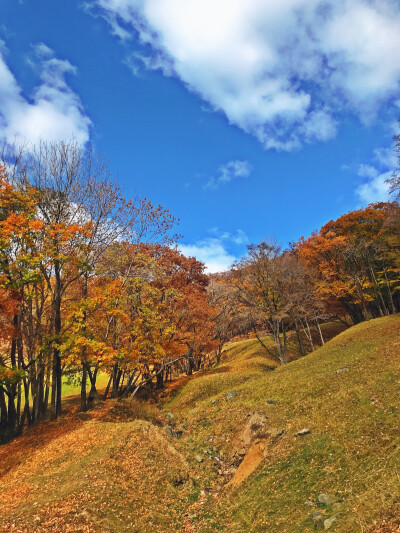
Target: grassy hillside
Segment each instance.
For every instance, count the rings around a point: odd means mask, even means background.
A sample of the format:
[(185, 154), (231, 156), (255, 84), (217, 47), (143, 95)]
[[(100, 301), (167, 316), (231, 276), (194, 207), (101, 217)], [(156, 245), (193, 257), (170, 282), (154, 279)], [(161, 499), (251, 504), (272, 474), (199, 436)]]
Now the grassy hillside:
[(400, 519), (400, 438), (399, 425), (400, 403), (400, 316), (372, 320), (347, 330), (310, 355), (279, 368), (255, 340), (235, 343), (226, 348), (220, 368), (189, 380), (166, 405), (144, 405), (137, 402), (107, 402), (87, 415), (72, 413), (57, 422), (49, 423), (0, 448), (0, 528), (6, 531), (98, 531), (274, 532), (303, 533), (330, 524), (332, 531), (344, 533), (381, 531), (394, 532)]

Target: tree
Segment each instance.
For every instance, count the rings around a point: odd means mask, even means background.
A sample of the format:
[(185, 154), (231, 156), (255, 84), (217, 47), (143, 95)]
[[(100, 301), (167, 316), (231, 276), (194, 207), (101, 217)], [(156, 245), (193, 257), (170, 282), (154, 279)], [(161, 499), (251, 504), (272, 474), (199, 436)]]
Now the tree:
[(345, 320), (347, 314), (355, 324), (372, 316), (381, 316), (395, 311), (398, 307), (399, 270), (396, 266), (394, 258), (398, 256), (399, 240), (392, 237), (386, 224), (395, 205), (388, 203), (378, 203), (344, 215), (335, 221), (330, 221), (308, 239), (301, 238), (297, 245), (297, 249), (300, 259), (307, 265), (313, 267), (317, 275), (317, 294), (337, 315)]
[(230, 273), (218, 274), (210, 276), (210, 281), (208, 286), (209, 304), (214, 309), (213, 328), (214, 334), (213, 338), (216, 343), (216, 348), (215, 352), (216, 358), (216, 362), (219, 363), (224, 345), (235, 336), (240, 334), (247, 333), (246, 311), (237, 299), (236, 290)]
[[(110, 174), (104, 161), (100, 160), (91, 149), (82, 149), (74, 142), (62, 142), (50, 143), (40, 142), (27, 150), (16, 148), (2, 151), (11, 172), (12, 183), (4, 183), (2, 193), (3, 212), (11, 213), (3, 225), (5, 264), (14, 278), (20, 280), (18, 314), (15, 319), (19, 337), (13, 343), (18, 346), (21, 365), (29, 364), (29, 371), (24, 378), (25, 393), (28, 422), (37, 420), (45, 413), (50, 389), (53, 415), (57, 417), (61, 413), (62, 376), (65, 365), (77, 362), (76, 346), (80, 346), (81, 408), (86, 409), (86, 382), (88, 374), (91, 382), (90, 397), (96, 394), (97, 361), (101, 359), (101, 343), (94, 349), (92, 332), (86, 326), (87, 314), (96, 308), (88, 293), (91, 278), (96, 283), (100, 259), (113, 244), (122, 240), (136, 244), (149, 240), (171, 242), (170, 231), (176, 219), (160, 206), (155, 206), (147, 199), (125, 200), (120, 190), (110, 179)], [(75, 319), (74, 344), (66, 342), (66, 337), (74, 327)], [(33, 409), (29, 409), (29, 395), (33, 398)], [(93, 373), (89, 362), (94, 360)], [(98, 355), (97, 359), (92, 356), (95, 350)], [(25, 364), (24, 352), (29, 360)]]

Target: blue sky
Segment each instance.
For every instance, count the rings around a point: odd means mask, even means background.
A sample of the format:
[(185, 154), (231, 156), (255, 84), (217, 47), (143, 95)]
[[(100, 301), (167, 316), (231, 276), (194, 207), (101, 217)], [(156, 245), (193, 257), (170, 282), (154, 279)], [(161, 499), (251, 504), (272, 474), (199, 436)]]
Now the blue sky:
[(147, 196), (180, 218), (181, 250), (206, 262), (210, 271), (222, 270), (246, 251), (246, 244), (273, 237), (284, 246), (350, 209), (388, 198), (385, 180), (393, 170), (392, 138), (400, 112), (400, 8), (396, 0), (235, 0), (51, 0), (1, 0), (0, 11), (0, 137), (34, 142), (39, 137), (50, 139), (74, 136), (80, 143), (93, 142), (98, 151), (105, 154), (127, 195)]

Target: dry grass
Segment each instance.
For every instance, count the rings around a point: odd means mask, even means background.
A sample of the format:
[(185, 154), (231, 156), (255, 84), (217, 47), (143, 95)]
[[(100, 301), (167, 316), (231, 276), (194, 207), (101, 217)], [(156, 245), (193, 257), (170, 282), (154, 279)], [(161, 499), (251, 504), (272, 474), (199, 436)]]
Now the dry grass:
[[(181, 409), (181, 416), (187, 419), (190, 433), (197, 434), (191, 445), (201, 448), (209, 441), (209, 434), (227, 459), (231, 458), (238, 445), (237, 438), (248, 414), (255, 411), (266, 413), (271, 428), (284, 430), (283, 435), (272, 444), (263, 465), (237, 489), (226, 489), (220, 493), (217, 506), (211, 497), (205, 510), (226, 531), (283, 532), (294, 533), (314, 530), (310, 514), (320, 508), (327, 517), (337, 515), (334, 531), (348, 533), (366, 531), (367, 526), (394, 507), (400, 496), (400, 435), (398, 429), (400, 405), (398, 391), (400, 380), (400, 316), (374, 320), (349, 329), (312, 354), (270, 372), (254, 371), (259, 355), (251, 359), (250, 342), (233, 344), (226, 353), (232, 373), (218, 376), (218, 385), (209, 383), (209, 379), (200, 378), (190, 382), (173, 403), (175, 410)], [(327, 493), (336, 499), (335, 509), (317, 505), (318, 493)], [(303, 437), (293, 437), (303, 427), (312, 431)], [(251, 373), (243, 373), (243, 363), (248, 360)], [(235, 395), (228, 403), (224, 397), (232, 389)], [(212, 406), (206, 394), (206, 389), (216, 401)], [(190, 416), (187, 409), (192, 401)]]
[[(317, 508), (327, 517), (338, 516), (332, 531), (340, 533), (394, 532), (399, 524), (400, 478), (399, 390), (400, 376), (400, 316), (370, 321), (345, 331), (312, 354), (281, 367), (253, 340), (233, 343), (226, 350), (220, 368), (193, 378), (164, 406), (108, 401), (83, 419), (72, 413), (56, 422), (49, 422), (0, 449), (0, 530), (15, 532), (119, 531), (152, 532), (226, 532), (301, 533), (314, 531), (311, 515)], [(242, 434), (249, 416), (255, 412), (265, 416), (272, 436), (263, 442), (265, 457), (257, 469), (238, 486), (226, 484), (233, 475)], [(168, 437), (163, 426), (167, 411), (175, 415), (172, 425), (182, 433), (182, 438)], [(330, 494), (336, 501), (327, 507), (316, 502), (320, 493)], [(310, 428), (310, 433), (301, 437), (293, 435), (303, 428)], [(215, 455), (220, 460), (215, 468)]]

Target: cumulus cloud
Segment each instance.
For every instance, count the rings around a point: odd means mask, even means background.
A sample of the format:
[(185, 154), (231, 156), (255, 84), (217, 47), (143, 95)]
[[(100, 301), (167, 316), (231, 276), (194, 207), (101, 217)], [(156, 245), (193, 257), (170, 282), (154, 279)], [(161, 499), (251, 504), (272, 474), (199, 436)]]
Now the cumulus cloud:
[(226, 247), (221, 239), (209, 237), (199, 241), (194, 244), (180, 244), (179, 247), (180, 251), (186, 256), (193, 257), (205, 263), (207, 272), (212, 273), (221, 272), (227, 270), (235, 262), (236, 257), (227, 251)]
[(365, 164), (361, 164), (359, 167), (358, 171), (358, 175), (361, 177), (372, 179), (376, 178), (379, 173), (377, 169), (371, 165)]
[(150, 69), (161, 69), (165, 74), (178, 76), (190, 90), (197, 93), (213, 110), (223, 112), (229, 121), (256, 137), (268, 148), (291, 150), (314, 140), (327, 141), (335, 135), (340, 112), (354, 112), (365, 122), (372, 120), (382, 104), (399, 99), (400, 63), (398, 52), (400, 45), (400, 5), (397, 0), (264, 0), (141, 0), (91, 0), (90, 4), (108, 21), (114, 34), (125, 41), (133, 35), (138, 35), (142, 46), (138, 59)]
[(216, 189), (219, 185), (228, 183), (233, 180), (237, 178), (247, 178), (251, 174), (252, 168), (248, 161), (232, 160), (220, 166), (216, 177), (211, 177), (205, 185), (204, 188), (209, 189)]
[(388, 201), (390, 198), (388, 180), (392, 177), (396, 164), (396, 158), (392, 147), (390, 148), (378, 148), (374, 150), (372, 164), (361, 164), (358, 169), (358, 176), (364, 179), (362, 184), (357, 187), (356, 194), (363, 204), (367, 204), (382, 201)]
[(357, 188), (356, 192), (361, 201), (365, 204), (382, 201), (387, 201), (389, 198), (389, 186), (386, 180), (390, 179), (392, 172), (387, 172), (378, 174), (374, 177), (366, 182), (362, 184)]
[(232, 253), (229, 249), (233, 248), (237, 252), (242, 252), (245, 245), (250, 242), (247, 235), (243, 230), (239, 229), (233, 232), (221, 232), (216, 226), (208, 231), (213, 236), (205, 238), (193, 244), (182, 244), (178, 247), (185, 256), (193, 256), (205, 263), (207, 272), (212, 273), (221, 272), (227, 270), (238, 259), (237, 254)]
[(70, 74), (76, 74), (76, 68), (69, 61), (56, 58), (52, 50), (42, 43), (34, 47), (35, 65), (37, 61), (40, 66), (40, 83), (35, 89), (30, 98), (26, 98), (6, 62), (7, 49), (1, 42), (0, 53), (0, 136), (13, 141), (34, 142), (39, 138), (46, 140), (53, 140), (74, 138), (78, 143), (83, 144), (89, 139), (91, 121), (87, 116), (79, 97), (68, 85), (65, 78)]

